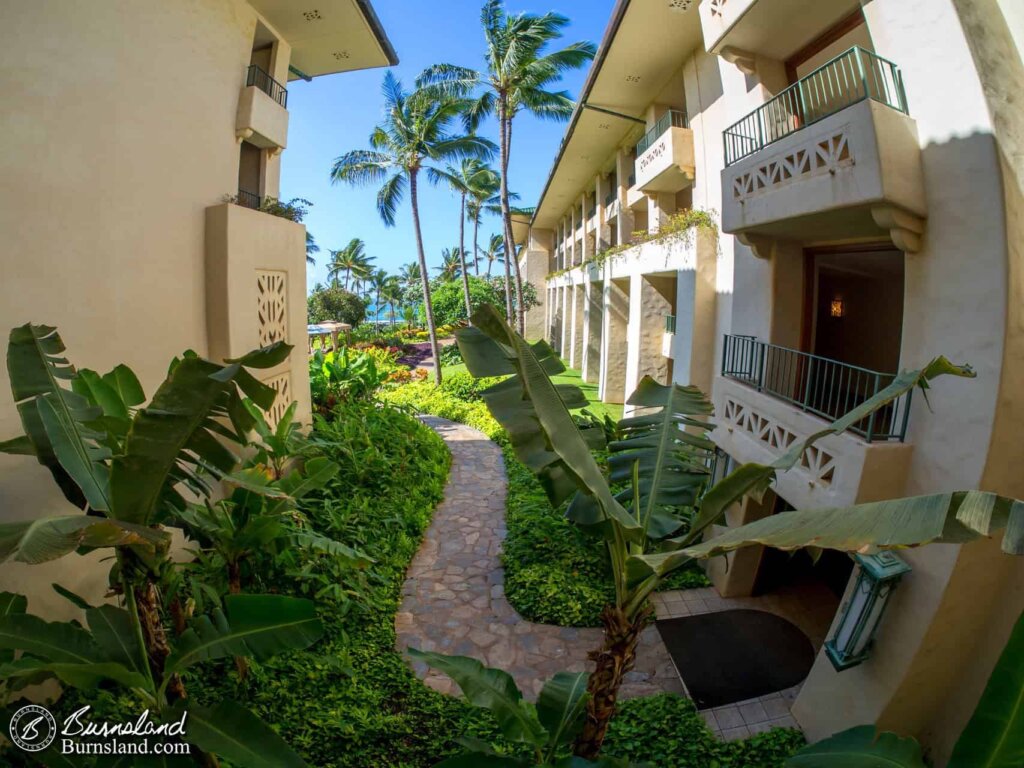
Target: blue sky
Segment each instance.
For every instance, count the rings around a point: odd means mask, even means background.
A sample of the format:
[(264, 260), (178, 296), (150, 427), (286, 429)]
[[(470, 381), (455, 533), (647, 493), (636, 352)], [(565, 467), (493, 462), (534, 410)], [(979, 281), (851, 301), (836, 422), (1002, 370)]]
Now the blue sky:
[[(378, 266), (392, 272), (417, 257), (407, 198), (393, 228), (384, 227), (375, 209), (375, 189), (331, 185), (328, 176), (334, 158), (350, 150), (368, 148), (368, 135), (381, 116), (380, 86), (384, 68), (315, 78), (311, 83), (289, 82), (289, 145), (282, 157), (281, 198), (303, 197), (315, 204), (305, 222), (321, 247), (316, 266), (308, 271), (309, 286), (326, 278), (327, 249), (339, 249), (353, 237), (362, 238)], [(422, 69), (433, 63), (447, 62), (482, 68), (483, 40), (479, 22), (480, 0), (448, 0), (429, 2), (418, 0), (375, 0), (374, 6), (399, 56), (396, 74), (409, 88)], [(516, 117), (509, 177), (511, 190), (520, 193), (522, 205), (535, 205), (567, 124), (534, 120), (530, 115)], [(588, 39), (598, 45), (613, 6), (613, 0), (508, 0), (508, 11), (542, 13), (553, 9), (571, 19), (562, 43)], [(421, 219), (428, 266), (439, 265), (441, 249), (458, 244), (459, 202), (448, 189), (425, 185), (420, 192)], [(566, 76), (562, 85), (576, 98), (585, 77), (585, 69)], [(496, 217), (486, 217), (481, 227), (481, 243), (500, 227)], [(495, 125), (487, 124), (480, 133), (496, 140)], [(467, 227), (467, 248), (471, 247), (471, 229)]]

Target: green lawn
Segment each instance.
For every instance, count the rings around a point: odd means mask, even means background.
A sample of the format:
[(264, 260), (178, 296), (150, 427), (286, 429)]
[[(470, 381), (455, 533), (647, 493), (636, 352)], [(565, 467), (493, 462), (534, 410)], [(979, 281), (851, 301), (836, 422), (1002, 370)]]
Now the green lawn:
[[(572, 384), (578, 386), (590, 402), (588, 410), (601, 419), (606, 414), (616, 422), (623, 417), (623, 406), (619, 404), (610, 404), (601, 402), (598, 398), (598, 384), (583, 382), (581, 372), (567, 367), (566, 371), (552, 378), (555, 384)], [(444, 366), (442, 370), (443, 375), (455, 373), (465, 373), (467, 369), (463, 363), (458, 365)]]

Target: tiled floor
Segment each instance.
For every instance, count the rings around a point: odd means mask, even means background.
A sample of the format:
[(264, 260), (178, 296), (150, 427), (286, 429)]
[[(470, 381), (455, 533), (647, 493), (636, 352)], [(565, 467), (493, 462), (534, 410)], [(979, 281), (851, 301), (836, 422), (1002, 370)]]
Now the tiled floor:
[[(664, 592), (656, 594), (653, 599), (658, 619), (676, 618), (718, 611), (743, 608), (767, 611), (785, 618), (801, 629), (809, 638), (817, 652), (823, 643), (838, 606), (838, 599), (822, 583), (810, 582), (785, 587), (762, 597), (722, 598), (713, 587), (690, 590)], [(701, 712), (708, 725), (717, 735), (726, 740), (741, 739), (774, 727), (799, 727), (790, 713), (790, 708), (802, 686), (798, 685), (782, 691)]]

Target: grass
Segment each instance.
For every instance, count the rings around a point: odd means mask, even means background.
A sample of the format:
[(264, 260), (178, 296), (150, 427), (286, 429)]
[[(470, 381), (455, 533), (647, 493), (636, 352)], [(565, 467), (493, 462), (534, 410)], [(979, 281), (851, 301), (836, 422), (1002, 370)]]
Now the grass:
[[(623, 417), (623, 405), (601, 402), (598, 396), (598, 384), (585, 382), (580, 371), (567, 367), (566, 371), (551, 378), (555, 384), (570, 384), (579, 387), (589, 402), (587, 409), (601, 420), (606, 415), (616, 422)], [(465, 364), (442, 366), (442, 376), (458, 373), (468, 373)]]

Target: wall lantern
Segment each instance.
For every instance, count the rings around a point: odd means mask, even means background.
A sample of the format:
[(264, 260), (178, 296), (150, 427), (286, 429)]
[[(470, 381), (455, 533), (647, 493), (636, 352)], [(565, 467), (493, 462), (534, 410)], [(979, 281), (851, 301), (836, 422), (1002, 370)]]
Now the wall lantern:
[(856, 583), (850, 596), (841, 609), (841, 616), (833, 636), (825, 642), (826, 654), (836, 670), (841, 671), (860, 664), (870, 656), (875, 635), (893, 591), (903, 576), (911, 570), (910, 566), (892, 552), (884, 551), (873, 555), (854, 554), (853, 558), (859, 567)]
[(845, 306), (842, 297), (837, 296), (830, 302), (830, 316), (836, 318), (842, 318), (845, 313)]

